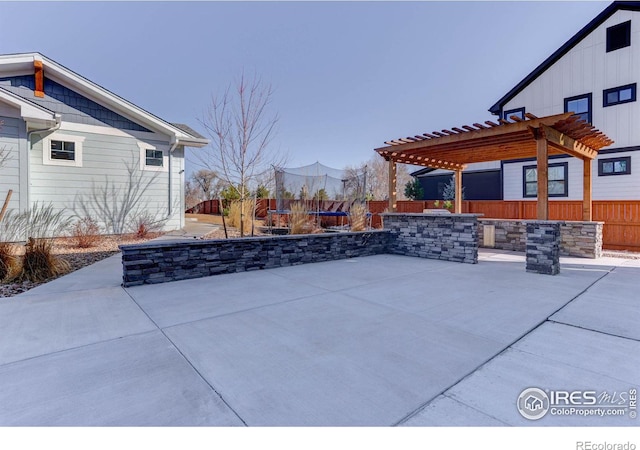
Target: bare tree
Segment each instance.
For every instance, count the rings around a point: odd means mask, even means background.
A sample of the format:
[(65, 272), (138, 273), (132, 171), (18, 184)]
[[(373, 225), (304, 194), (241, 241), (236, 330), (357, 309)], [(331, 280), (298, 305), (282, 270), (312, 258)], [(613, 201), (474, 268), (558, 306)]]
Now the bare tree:
[(202, 169), (192, 174), (191, 179), (195, 187), (199, 189), (202, 200), (210, 200), (219, 198), (221, 192), (224, 188), (226, 183), (218, 177), (217, 173), (213, 171), (205, 169)]
[(367, 163), (363, 163), (358, 166), (347, 166), (344, 170), (345, 178), (343, 182), (344, 195), (351, 200), (360, 200), (365, 198), (367, 193), (365, 192), (366, 188), (368, 174), (367, 173), (368, 170)]
[[(346, 168), (347, 172), (352, 171), (357, 174), (366, 168), (366, 187), (369, 198), (376, 200), (384, 200), (388, 199), (388, 162), (376, 154), (367, 161), (355, 168), (351, 167)], [(396, 185), (398, 186), (397, 193), (399, 200), (406, 199), (403, 191), (404, 187), (412, 178), (409, 173), (408, 166), (403, 164), (397, 164), (397, 178)]]
[[(248, 78), (243, 72), (238, 81), (229, 85), (221, 96), (213, 97), (204, 118), (201, 122), (211, 138), (211, 151), (202, 153), (198, 159), (204, 167), (215, 172), (225, 181), (239, 190), (241, 206), (240, 210), (245, 211), (244, 202), (251, 198), (250, 189), (256, 187), (257, 178), (267, 171), (271, 165), (282, 166), (286, 159), (269, 145), (275, 134), (278, 116), (269, 112), (274, 89), (255, 75)], [(243, 236), (244, 212), (241, 216), (241, 236)]]
[(185, 183), (185, 206), (187, 210), (198, 205), (203, 199), (201, 195), (201, 191), (199, 187), (195, 183), (188, 179)]

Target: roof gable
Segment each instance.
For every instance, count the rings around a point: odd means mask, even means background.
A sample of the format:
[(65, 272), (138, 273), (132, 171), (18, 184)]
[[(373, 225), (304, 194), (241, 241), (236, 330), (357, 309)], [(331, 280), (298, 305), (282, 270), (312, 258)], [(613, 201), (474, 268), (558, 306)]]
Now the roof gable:
[(170, 136), (172, 140), (182, 145), (194, 147), (202, 147), (208, 144), (208, 140), (191, 134), (156, 116), (63, 66), (39, 53), (27, 53), (23, 54), (0, 55), (0, 76), (6, 77), (33, 73), (34, 61), (41, 61), (46, 78), (93, 102), (146, 129)]
[(56, 82), (45, 77), (44, 82), (44, 97), (34, 97), (35, 81), (34, 76), (30, 75), (0, 78), (0, 85), (7, 83), (4, 88), (43, 107), (62, 115), (64, 121), (102, 126), (106, 125), (123, 130), (150, 132), (150, 130), (107, 108)]
[(21, 97), (0, 86), (0, 101), (8, 104), (20, 110), (20, 115), (26, 120), (28, 120), (33, 123), (38, 123), (44, 126), (53, 126), (59, 118), (59, 116), (53, 112), (31, 101)]
[(640, 11), (640, 2), (616, 1), (611, 4), (563, 45), (537, 67), (493, 105), (488, 109), (492, 114), (499, 115), (503, 106), (528, 86), (544, 72), (567, 53), (593, 31), (618, 10), (623, 10)]

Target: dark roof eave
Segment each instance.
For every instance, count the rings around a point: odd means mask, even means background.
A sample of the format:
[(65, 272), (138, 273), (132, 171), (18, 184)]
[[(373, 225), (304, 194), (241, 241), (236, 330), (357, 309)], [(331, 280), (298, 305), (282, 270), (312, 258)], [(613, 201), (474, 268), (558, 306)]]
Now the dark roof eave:
[(627, 10), (640, 11), (640, 2), (624, 1), (616, 1), (610, 5), (571, 38), (555, 52), (538, 66), (512, 89), (493, 105), (489, 108), (489, 112), (495, 115), (499, 115), (502, 106), (514, 97), (563, 56), (592, 31), (601, 24), (615, 12), (619, 10)]

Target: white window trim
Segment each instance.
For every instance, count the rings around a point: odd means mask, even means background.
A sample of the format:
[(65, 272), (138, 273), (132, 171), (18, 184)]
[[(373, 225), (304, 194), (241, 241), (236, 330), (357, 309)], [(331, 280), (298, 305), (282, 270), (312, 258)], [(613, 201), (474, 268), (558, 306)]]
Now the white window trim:
[(155, 146), (142, 142), (138, 141), (138, 145), (140, 150), (140, 170), (144, 171), (167, 172), (168, 170), (168, 150), (163, 150), (163, 166), (150, 166), (146, 165), (146, 150), (158, 150)]
[[(63, 134), (54, 132), (43, 139), (43, 165), (63, 166), (74, 167), (83, 167), (83, 144), (85, 137), (74, 135)], [(72, 161), (55, 159), (51, 158), (51, 140), (70, 142), (74, 142), (75, 152), (75, 159)]]

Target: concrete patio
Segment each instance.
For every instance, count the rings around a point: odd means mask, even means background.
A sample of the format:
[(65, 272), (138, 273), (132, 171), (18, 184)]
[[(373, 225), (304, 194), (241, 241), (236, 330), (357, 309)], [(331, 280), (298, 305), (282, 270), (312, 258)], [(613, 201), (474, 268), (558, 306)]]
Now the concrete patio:
[(563, 258), (561, 275), (548, 276), (525, 273), (523, 255), (480, 250), (480, 264), (470, 265), (391, 255), (383, 255), (122, 289), (120, 255), (113, 257), (12, 298), (0, 300), (0, 426), (37, 425), (269, 426), (514, 425), (638, 425), (637, 419), (619, 418), (546, 417), (534, 423), (521, 417), (516, 408), (517, 395), (526, 387), (623, 391), (640, 384), (640, 344), (638, 296), (640, 261), (609, 258), (594, 260)]

